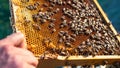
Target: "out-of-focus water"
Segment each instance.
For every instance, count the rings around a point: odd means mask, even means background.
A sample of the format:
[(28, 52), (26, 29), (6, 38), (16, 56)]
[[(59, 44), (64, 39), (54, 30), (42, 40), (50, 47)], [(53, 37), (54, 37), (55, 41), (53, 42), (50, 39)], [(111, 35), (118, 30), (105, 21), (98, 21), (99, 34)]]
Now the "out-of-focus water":
[(120, 0), (98, 0), (102, 7), (104, 11), (105, 11), (113, 25), (115, 27), (118, 32), (120, 32)]

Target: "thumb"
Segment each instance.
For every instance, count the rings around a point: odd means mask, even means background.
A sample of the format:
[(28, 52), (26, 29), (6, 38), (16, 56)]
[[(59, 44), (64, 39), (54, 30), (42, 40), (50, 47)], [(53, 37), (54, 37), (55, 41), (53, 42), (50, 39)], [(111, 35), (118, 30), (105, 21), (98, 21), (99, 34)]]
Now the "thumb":
[(26, 41), (23, 34), (19, 32), (17, 33), (15, 33), (9, 36), (8, 36), (4, 39), (0, 41), (0, 45), (9, 45), (22, 48), (27, 48), (26, 45)]

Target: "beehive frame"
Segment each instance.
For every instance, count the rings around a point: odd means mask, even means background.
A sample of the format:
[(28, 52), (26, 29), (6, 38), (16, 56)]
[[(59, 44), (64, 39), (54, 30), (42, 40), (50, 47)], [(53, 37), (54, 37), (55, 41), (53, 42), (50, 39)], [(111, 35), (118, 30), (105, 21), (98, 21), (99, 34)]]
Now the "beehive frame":
[[(114, 56), (110, 55), (106, 55), (108, 56), (97, 56), (93, 57), (91, 56), (87, 57), (79, 56), (72, 56), (66, 57), (60, 56), (55, 60), (51, 59), (47, 60), (40, 60), (40, 65), (39, 63), (38, 68), (49, 68), (47, 67), (56, 68), (54, 67), (59, 66), (74, 65), (93, 65), (100, 64), (104, 64), (104, 61), (108, 61), (107, 65), (108, 64), (111, 64), (117, 61), (119, 61), (120, 63), (120, 56), (118, 55), (112, 55)], [(116, 34), (118, 34), (116, 30), (114, 29), (113, 25), (112, 25), (107, 17), (107, 16), (102, 9), (97, 0), (94, 0), (95, 5), (96, 5), (104, 19), (105, 19), (106, 23), (111, 24), (109, 26), (112, 31), (113, 31), (116, 36), (116, 37), (120, 43), (120, 37)], [(11, 2), (10, 0), (11, 5), (10, 3), (11, 9), (11, 15), (12, 13), (11, 21), (12, 26), (13, 24), (13, 29), (15, 33), (17, 31), (15, 27), (14, 28), (15, 20), (15, 13), (14, 15), (15, 11), (15, 10), (13, 9), (18, 8), (14, 6)]]

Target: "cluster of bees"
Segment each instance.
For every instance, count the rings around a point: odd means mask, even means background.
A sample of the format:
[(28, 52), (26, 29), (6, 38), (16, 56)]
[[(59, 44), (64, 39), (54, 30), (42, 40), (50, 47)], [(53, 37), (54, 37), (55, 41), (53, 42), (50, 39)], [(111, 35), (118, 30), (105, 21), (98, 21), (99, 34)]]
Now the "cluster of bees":
[[(41, 26), (33, 25), (33, 26), (38, 28), (35, 28), (39, 30), (43, 29), (41, 28), (42, 24), (47, 23), (49, 24), (47, 28), (51, 31), (50, 34), (53, 34), (57, 32), (58, 34), (56, 38), (58, 38), (58, 44), (60, 44), (64, 45), (63, 48), (59, 48), (59, 45), (56, 45), (56, 48), (54, 48), (50, 49), (50, 53), (54, 54), (63, 55), (61, 56), (76, 55), (82, 55), (86, 56), (91, 55), (95, 56), (96, 55), (116, 55), (120, 54), (120, 50), (119, 43), (116, 39), (114, 34), (110, 29), (108, 24), (106, 24), (96, 7), (92, 0), (45, 0), (45, 3), (42, 4), (42, 6), (44, 10), (40, 9), (36, 14), (32, 15), (33, 20), (38, 23), (41, 24)], [(29, 5), (26, 7), (27, 9), (32, 11), (37, 9), (37, 5), (38, 7), (41, 3), (39, 2), (37, 2), (33, 5)], [(52, 39), (51, 40), (52, 42)]]

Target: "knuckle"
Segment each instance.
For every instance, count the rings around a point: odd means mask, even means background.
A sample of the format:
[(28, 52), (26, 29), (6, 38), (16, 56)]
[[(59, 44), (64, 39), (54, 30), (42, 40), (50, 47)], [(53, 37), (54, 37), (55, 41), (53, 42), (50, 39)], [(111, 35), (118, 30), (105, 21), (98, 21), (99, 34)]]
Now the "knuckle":
[(34, 57), (34, 54), (31, 52), (27, 50), (26, 51), (26, 52), (29, 56)]

